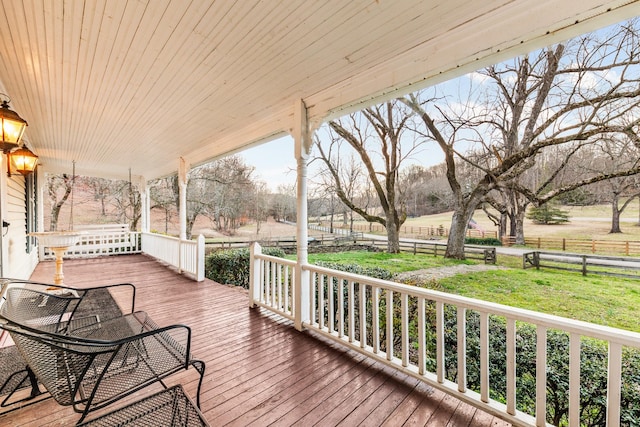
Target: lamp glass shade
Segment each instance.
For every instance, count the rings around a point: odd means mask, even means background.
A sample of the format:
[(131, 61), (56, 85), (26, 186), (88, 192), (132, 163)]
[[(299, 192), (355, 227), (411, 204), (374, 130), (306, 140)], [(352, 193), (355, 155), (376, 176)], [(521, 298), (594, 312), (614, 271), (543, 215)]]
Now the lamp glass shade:
[(23, 119), (15, 112), (9, 108), (7, 102), (4, 100), (0, 106), (0, 127), (2, 139), (0, 147), (4, 152), (7, 152), (18, 146), (28, 122)]
[(10, 153), (11, 170), (18, 172), (25, 176), (31, 173), (35, 170), (38, 160), (38, 156), (26, 148), (22, 148)]

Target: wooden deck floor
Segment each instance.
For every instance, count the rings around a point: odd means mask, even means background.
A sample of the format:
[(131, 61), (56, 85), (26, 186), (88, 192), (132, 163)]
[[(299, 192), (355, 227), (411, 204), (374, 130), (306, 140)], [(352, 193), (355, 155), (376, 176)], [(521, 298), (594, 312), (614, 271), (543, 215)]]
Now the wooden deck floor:
[[(185, 323), (193, 328), (193, 354), (206, 362), (207, 368), (201, 398), (204, 415), (212, 426), (312, 426), (357, 426), (509, 426), (505, 422), (347, 349), (314, 336), (308, 332), (300, 333), (291, 326), (290, 322), (261, 309), (249, 309), (246, 291), (208, 281), (198, 283), (191, 281), (143, 255), (133, 255), (64, 261), (65, 284), (73, 286), (97, 285), (113, 283), (132, 283), (137, 287), (136, 309), (147, 311), (158, 324)], [(60, 426), (73, 425), (79, 417), (72, 409), (60, 406), (49, 400), (0, 416), (0, 426)], [(189, 396), (195, 396), (197, 374), (191, 370), (170, 377), (169, 384), (182, 383)], [(31, 280), (51, 282), (54, 269), (53, 262), (40, 263)], [(158, 384), (142, 391), (144, 395), (160, 389)]]

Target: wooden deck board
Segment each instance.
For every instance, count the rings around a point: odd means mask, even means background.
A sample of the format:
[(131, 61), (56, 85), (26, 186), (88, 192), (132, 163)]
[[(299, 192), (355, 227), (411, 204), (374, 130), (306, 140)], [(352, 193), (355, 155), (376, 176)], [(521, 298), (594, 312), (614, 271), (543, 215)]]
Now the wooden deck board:
[[(132, 283), (137, 287), (136, 309), (146, 311), (160, 325), (182, 323), (191, 326), (193, 333), (193, 355), (206, 362), (206, 373), (201, 396), (203, 414), (211, 424), (217, 426), (279, 426), (300, 425), (425, 426), (509, 426), (505, 422), (465, 404), (414, 379), (332, 342), (326, 341), (311, 332), (297, 332), (290, 322), (263, 309), (248, 309), (247, 291), (210, 282), (196, 283), (142, 254), (64, 261), (65, 283), (72, 286), (91, 286), (118, 283)], [(59, 426), (72, 424), (80, 417), (70, 408), (62, 407), (49, 400), (0, 416), (0, 425), (25, 426)], [(194, 369), (171, 376), (167, 381), (169, 385), (181, 383), (189, 395), (195, 396), (198, 377)], [(54, 270), (52, 261), (39, 264), (31, 280), (51, 282)], [(154, 385), (129, 398), (133, 400), (157, 390), (160, 386)]]

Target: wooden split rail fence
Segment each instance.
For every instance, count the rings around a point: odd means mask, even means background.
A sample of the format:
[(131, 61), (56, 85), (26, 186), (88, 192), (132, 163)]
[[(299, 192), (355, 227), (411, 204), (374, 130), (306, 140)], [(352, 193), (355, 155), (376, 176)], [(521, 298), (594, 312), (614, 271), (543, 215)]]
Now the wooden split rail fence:
[[(371, 246), (382, 249), (387, 249), (387, 241), (380, 239), (372, 239), (364, 238), (361, 233), (355, 233), (350, 235), (325, 235), (309, 238), (309, 247), (330, 246), (344, 246), (348, 245)], [(430, 241), (405, 241), (401, 240), (399, 244), (401, 252), (417, 254), (424, 254), (436, 256), (444, 256), (447, 248), (447, 244)], [(495, 247), (490, 247), (474, 245), (465, 245), (465, 258), (470, 259), (480, 260), (487, 264), (496, 264), (496, 251)], [(272, 239), (265, 241), (259, 241), (260, 245), (264, 247), (277, 247), (287, 250), (295, 250), (296, 246), (296, 242), (295, 237), (287, 237), (278, 239)], [(252, 243), (248, 241), (228, 241), (222, 242), (207, 243), (207, 248), (211, 250), (239, 248), (248, 246)]]
[[(559, 238), (525, 238), (525, 246), (540, 249), (548, 249), (575, 252), (613, 254), (629, 256), (640, 256), (640, 241), (612, 241), (586, 240)], [(515, 237), (510, 236), (503, 238), (503, 246), (511, 246), (515, 244)]]
[(529, 252), (523, 254), (523, 268), (537, 268), (535, 269), (546, 268), (568, 271), (581, 272), (583, 276), (593, 274), (640, 279), (640, 259), (624, 257), (605, 256), (577, 254), (537, 251)]

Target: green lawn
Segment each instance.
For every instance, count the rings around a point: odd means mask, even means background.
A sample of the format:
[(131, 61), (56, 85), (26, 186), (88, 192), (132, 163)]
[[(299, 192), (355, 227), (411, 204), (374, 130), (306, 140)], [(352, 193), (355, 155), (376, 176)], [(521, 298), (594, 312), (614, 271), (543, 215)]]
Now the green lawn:
[(473, 261), (457, 261), (426, 255), (416, 255), (405, 253), (395, 254), (391, 254), (384, 252), (341, 252), (335, 253), (309, 254), (309, 261), (312, 263), (318, 261), (334, 262), (344, 264), (357, 264), (363, 267), (381, 267), (393, 273), (398, 273), (428, 268), (439, 267), (463, 263), (468, 264), (473, 264)]
[[(583, 277), (580, 273), (576, 273), (547, 270), (522, 270), (520, 258), (500, 256), (498, 262), (509, 269), (463, 274), (439, 280), (439, 289), (460, 295), (585, 321), (640, 332), (640, 324), (637, 313), (640, 306), (640, 280), (595, 276)], [(385, 268), (395, 273), (457, 264), (461, 262), (422, 255), (357, 252), (347, 252), (331, 254), (309, 254), (310, 263), (320, 260), (373, 267)], [(469, 265), (475, 262), (464, 261)]]

